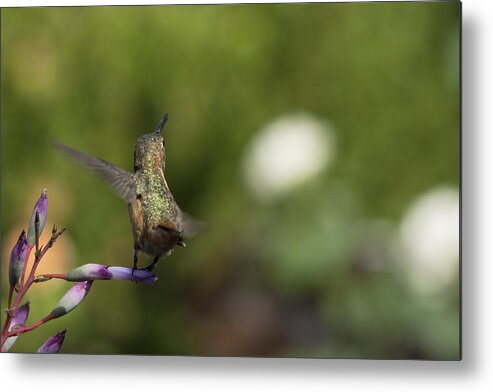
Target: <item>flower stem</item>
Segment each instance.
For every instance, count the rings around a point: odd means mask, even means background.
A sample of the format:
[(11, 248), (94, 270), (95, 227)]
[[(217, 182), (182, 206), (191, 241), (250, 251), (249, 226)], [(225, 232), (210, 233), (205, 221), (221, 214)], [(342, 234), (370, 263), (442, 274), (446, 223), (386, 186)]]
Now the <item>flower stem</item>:
[(49, 280), (53, 278), (58, 279), (66, 279), (66, 274), (42, 274), (44, 275), (39, 275), (34, 278), (34, 283), (38, 283), (43, 282)]
[(21, 334), (31, 331), (35, 329), (41, 325), (53, 319), (54, 318), (50, 313), (49, 315), (28, 326), (21, 327), (17, 329), (15, 329), (7, 334), (7, 338), (20, 335)]
[[(30, 272), (25, 282), (21, 287), (15, 299), (13, 307), (9, 309), (2, 331), (0, 339), (0, 351), (2, 350), (5, 342), (9, 335), (9, 330), (11, 321), (16, 312), (24, 296), (34, 281), (34, 274), (41, 260), (46, 253), (53, 245), (59, 236), (63, 233), (65, 229), (58, 230), (54, 225), (52, 235), (48, 243), (40, 249), (37, 249), (34, 262)], [(34, 327), (26, 330), (24, 328), (19, 330), (22, 331), (11, 336), (15, 336), (35, 328), (49, 320), (46, 320), (37, 325), (33, 324)], [(23, 273), (27, 263), (27, 259), (32, 248), (30, 245), (26, 258), (26, 262), (24, 266)], [(43, 319), (39, 321), (45, 320)]]

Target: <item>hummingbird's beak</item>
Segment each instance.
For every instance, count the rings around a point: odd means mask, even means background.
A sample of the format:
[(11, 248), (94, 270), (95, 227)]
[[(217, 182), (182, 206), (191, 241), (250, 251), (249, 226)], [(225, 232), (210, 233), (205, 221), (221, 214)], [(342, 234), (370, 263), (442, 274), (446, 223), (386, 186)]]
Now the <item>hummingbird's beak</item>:
[(164, 126), (167, 121), (168, 117), (168, 113), (166, 113), (161, 120), (156, 129), (154, 132), (156, 134), (160, 134)]

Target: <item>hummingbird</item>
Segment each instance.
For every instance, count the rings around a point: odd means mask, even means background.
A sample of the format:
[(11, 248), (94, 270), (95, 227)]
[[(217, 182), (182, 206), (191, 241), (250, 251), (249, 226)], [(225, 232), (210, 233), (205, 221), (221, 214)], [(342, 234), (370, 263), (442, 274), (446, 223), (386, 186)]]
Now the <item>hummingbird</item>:
[(166, 163), (165, 144), (162, 131), (168, 119), (168, 114), (165, 114), (153, 132), (139, 136), (134, 149), (134, 172), (130, 173), (104, 160), (61, 144), (55, 144), (55, 147), (77, 162), (85, 166), (104, 179), (128, 205), (128, 213), (131, 225), (134, 243), (133, 262), (133, 270), (137, 269), (139, 251), (153, 258), (152, 263), (143, 269), (150, 271), (154, 269), (161, 257), (170, 255), (177, 246), (186, 247), (184, 240), (193, 236), (199, 231), (200, 224), (180, 209), (171, 192), (165, 178), (165, 169)]

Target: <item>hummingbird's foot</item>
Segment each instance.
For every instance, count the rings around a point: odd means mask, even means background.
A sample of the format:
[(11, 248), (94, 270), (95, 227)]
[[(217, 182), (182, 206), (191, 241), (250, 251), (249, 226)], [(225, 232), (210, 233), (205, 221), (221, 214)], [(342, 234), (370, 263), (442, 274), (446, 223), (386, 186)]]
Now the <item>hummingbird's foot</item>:
[(138, 268), (135, 270), (142, 271), (153, 271), (155, 267), (155, 265), (156, 264), (152, 263), (146, 267), (142, 268)]
[(148, 266), (141, 269), (139, 270), (153, 271), (156, 265), (158, 264), (160, 256), (155, 256), (152, 263)]
[(142, 270), (148, 271), (152, 272), (154, 270), (155, 266), (156, 265), (152, 264), (146, 267), (141, 269)]
[(138, 270), (137, 266), (138, 260), (138, 248), (136, 247), (134, 247), (134, 253), (133, 262), (132, 275), (134, 274), (135, 270)]

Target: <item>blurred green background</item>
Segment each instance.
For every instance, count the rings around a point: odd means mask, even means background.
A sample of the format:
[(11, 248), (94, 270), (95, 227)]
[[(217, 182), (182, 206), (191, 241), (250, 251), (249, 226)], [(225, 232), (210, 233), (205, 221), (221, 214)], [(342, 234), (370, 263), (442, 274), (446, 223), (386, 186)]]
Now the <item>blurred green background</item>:
[[(460, 6), (458, 2), (370, 3), (2, 9), (2, 48), (1, 155), (2, 306), (6, 306), (8, 254), (21, 229), (26, 227), (34, 204), (44, 187), (48, 189), (50, 207), (46, 232), (53, 223), (68, 229), (41, 267), (44, 272), (60, 273), (88, 262), (128, 266), (132, 264), (132, 238), (125, 204), (98, 178), (70, 162), (48, 145), (55, 140), (132, 170), (133, 147), (138, 135), (152, 131), (166, 111), (170, 116), (165, 131), (167, 154), (166, 178), (180, 207), (206, 224), (206, 230), (157, 266), (158, 282), (152, 286), (117, 281), (97, 282), (78, 309), (21, 337), (11, 351), (33, 353), (50, 334), (69, 328), (62, 353), (84, 353), (454, 359), (459, 358), (458, 190), (459, 182), (459, 41)], [(67, 282), (47, 282), (32, 289), (30, 323), (44, 316), (70, 286)]]

